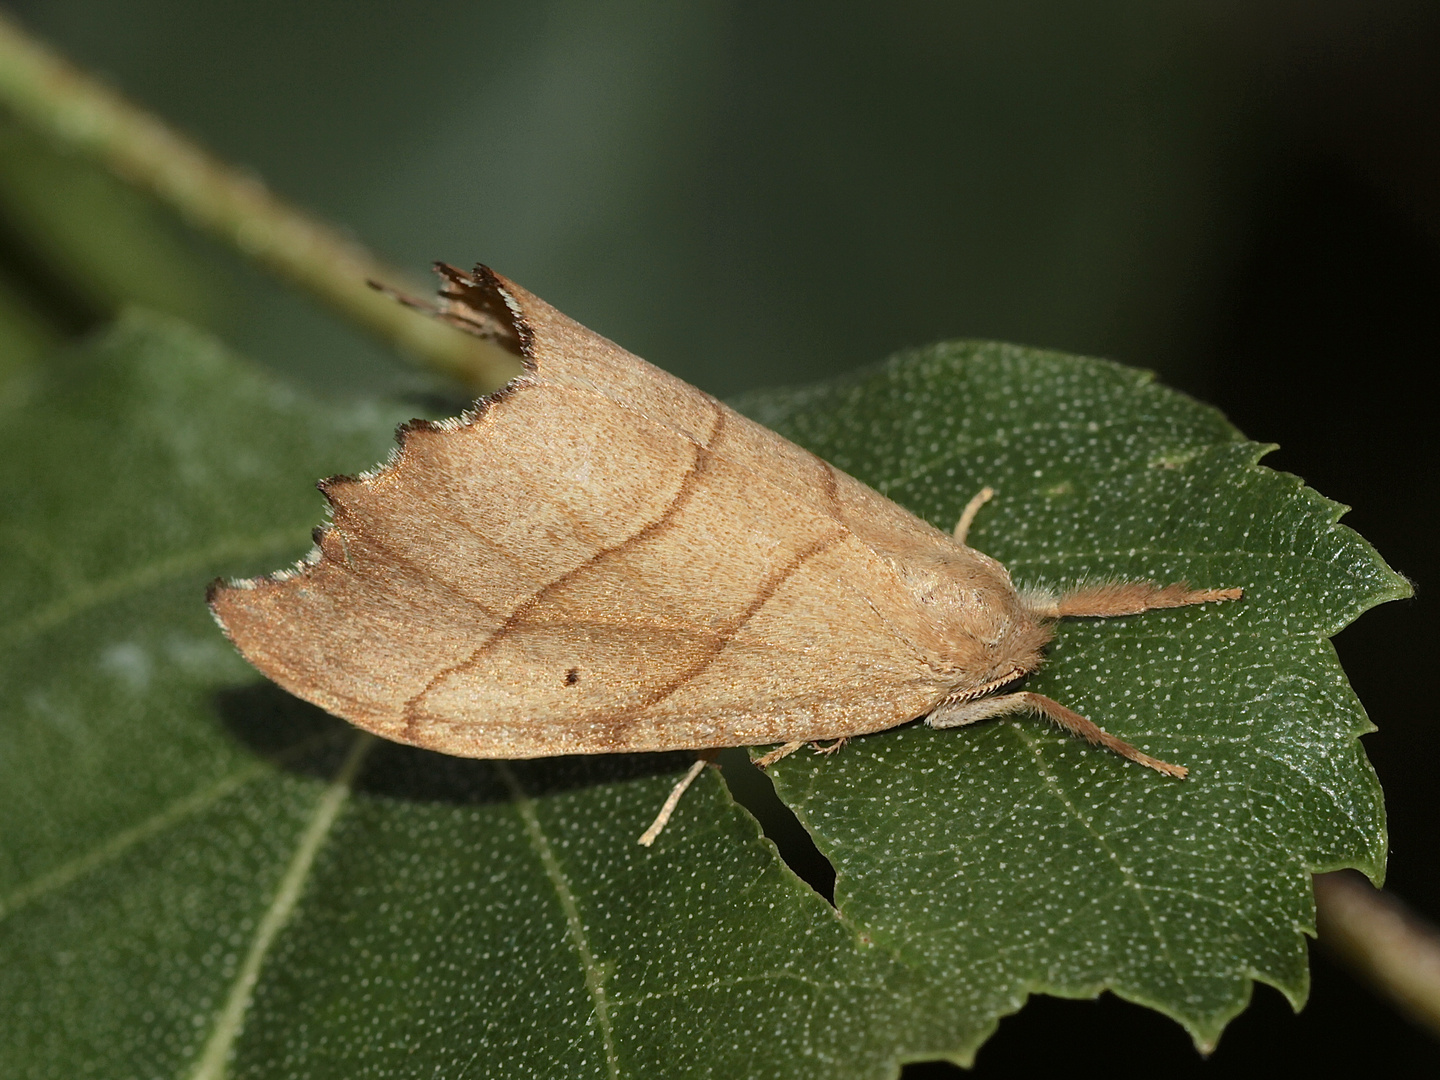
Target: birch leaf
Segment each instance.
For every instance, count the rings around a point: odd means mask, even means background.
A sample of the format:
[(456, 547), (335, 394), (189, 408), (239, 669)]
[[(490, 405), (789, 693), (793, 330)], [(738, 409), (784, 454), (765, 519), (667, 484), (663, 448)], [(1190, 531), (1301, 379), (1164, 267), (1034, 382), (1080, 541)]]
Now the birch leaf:
[(1066, 626), (1033, 686), (1194, 772), (1179, 785), (1022, 720), (941, 733), (915, 726), (856, 741), (829, 759), (797, 755), (776, 768), (777, 786), (838, 871), (834, 908), (793, 874), (716, 775), (699, 784), (653, 850), (634, 844), (685, 758), (671, 755), (487, 764), (380, 744), (261, 681), (231, 650), (204, 611), (206, 581), (272, 570), (303, 554), (322, 512), (313, 479), (372, 465), (409, 409), (315, 401), (266, 378), (183, 325), (135, 315), (87, 347), (60, 356), (10, 421), (4, 453), (0, 644), (0, 1075), (21, 1077), (736, 1076), (889, 1077), (903, 1060), (969, 1060), (997, 1021), (1035, 991), (1084, 996), (1107, 988), (1171, 1014), (1208, 1046), (1261, 978), (1302, 1001), (1310, 871), (1352, 865), (1378, 877), (1385, 853), (1381, 795), (1355, 738), (1367, 725), (1325, 639), (1363, 610), (1408, 588), (1338, 518), (1339, 508), (1255, 462), (1259, 453), (1211, 411), (1115, 365), (999, 346), (940, 345), (829, 386), (750, 398), (746, 408), (941, 525), (985, 482), (1000, 491), (971, 536), (1024, 581), (1056, 584), (1109, 574), (1201, 578), (1247, 588), (1243, 604)]

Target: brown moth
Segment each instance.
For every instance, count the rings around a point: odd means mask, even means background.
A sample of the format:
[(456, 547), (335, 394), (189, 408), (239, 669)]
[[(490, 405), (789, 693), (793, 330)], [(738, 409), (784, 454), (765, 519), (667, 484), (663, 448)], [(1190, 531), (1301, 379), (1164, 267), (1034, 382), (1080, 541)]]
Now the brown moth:
[(321, 481), (332, 513), (313, 550), (297, 567), (265, 577), (212, 585), (208, 600), (216, 619), (247, 660), (286, 690), (386, 739), (478, 759), (687, 749), (704, 752), (641, 842), (652, 842), (684, 788), (718, 748), (779, 743), (758, 762), (765, 765), (804, 745), (881, 731), (923, 716), (934, 727), (954, 727), (1021, 710), (1037, 713), (1084, 738), (1175, 778), (1187, 770), (1149, 757), (1053, 700), (1031, 692), (996, 693), (1037, 668), (1057, 617), (1120, 615), (1240, 597), (1239, 589), (1192, 590), (1185, 584), (1113, 583), (1057, 595), (1017, 591), (1003, 565), (965, 544), (967, 530), (989, 491), (974, 498), (953, 533), (942, 532), (813, 454), (585, 328), (482, 265), (471, 275), (444, 265), (439, 316), (521, 356), (526, 373), (453, 420), (404, 424), (389, 462), (366, 474)]

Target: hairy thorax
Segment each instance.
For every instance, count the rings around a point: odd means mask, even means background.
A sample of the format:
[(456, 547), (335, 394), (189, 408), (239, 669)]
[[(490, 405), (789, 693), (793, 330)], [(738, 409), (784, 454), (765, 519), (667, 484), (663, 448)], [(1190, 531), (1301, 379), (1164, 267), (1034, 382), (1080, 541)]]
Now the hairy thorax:
[(949, 700), (959, 700), (981, 694), (1034, 670), (1041, 663), (1041, 650), (1053, 634), (1047, 622), (1028, 611), (1003, 565), (976, 550), (957, 544), (906, 561), (897, 568), (913, 598), (930, 616), (936, 650), (953, 687)]

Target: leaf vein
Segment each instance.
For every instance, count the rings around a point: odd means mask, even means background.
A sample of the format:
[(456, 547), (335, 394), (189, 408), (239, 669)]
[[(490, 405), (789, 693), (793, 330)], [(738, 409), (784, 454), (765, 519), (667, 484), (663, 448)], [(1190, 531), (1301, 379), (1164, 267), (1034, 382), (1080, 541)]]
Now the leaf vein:
[(1168, 942), (1150, 905), (1146, 899), (1143, 884), (1136, 879), (1132, 870), (1124, 864), (1102, 834), (1065, 793), (1058, 780), (1045, 763), (1039, 748), (1039, 740), (1032, 737), (1018, 725), (1010, 724), (1010, 729), (1023, 741), (1034, 757), (1042, 779), (1052, 794), (1094, 839), (1096, 844), (1112, 862), (1124, 883), (1130, 888), (1145, 914), (1165, 962), (1178, 973), (1179, 968), (1170, 953)]
[(620, 1077), (619, 1062), (614, 1043), (609, 1002), (605, 988), (606, 973), (596, 959), (591, 949), (574, 893), (541, 826), (532, 800), (511, 768), (503, 762), (494, 762), (494, 767), (509, 790), (530, 842), (557, 896), (565, 919), (568, 939), (581, 964), (586, 988), (592, 1000), (592, 1006), (602, 1039), (608, 1073), (611, 1078)]
[(782, 970), (756, 973), (748, 975), (716, 978), (657, 991), (649, 991), (634, 998), (613, 998), (611, 1004), (617, 1008), (636, 1006), (655, 1000), (680, 997), (695, 993), (718, 990), (754, 983), (789, 981), (825, 992), (841, 989), (848, 986), (879, 990), (880, 984), (836, 981), (829, 983), (791, 971)]
[(161, 584), (169, 580), (200, 571), (220, 560), (296, 547), (297, 533), (287, 529), (248, 538), (231, 539), (200, 549), (177, 553), (98, 582), (90, 583), (37, 608), (0, 631), (0, 645), (15, 645), (53, 629), (87, 610)]
[(258, 925), (248, 950), (191, 1076), (191, 1080), (222, 1080), (228, 1061), (250, 1005), (263, 963), (271, 947), (296, 907), (317, 856), (348, 798), (361, 765), (377, 739), (367, 733), (357, 733), (344, 761), (318, 800), (273, 898)]
[(0, 901), (0, 922), (31, 902), (65, 887), (123, 854), (127, 850), (204, 810), (264, 772), (267, 762), (257, 761), (222, 778), (210, 786), (181, 798), (140, 823), (119, 831), (99, 845), (21, 885)]
[[(995, 428), (987, 435), (978, 437), (967, 434), (958, 435), (944, 452), (917, 464), (907, 474), (873, 485), (883, 493), (926, 477), (949, 463), (970, 461), (979, 448), (989, 446), (1007, 447), (1049, 432), (1083, 430), (1087, 436), (1119, 428), (1133, 429), (1134, 420), (1127, 417), (1117, 420), (1087, 421), (1083, 424), (1077, 419), (1054, 421), (1037, 421), (1021, 426), (1013, 425)], [(1196, 458), (1209, 450), (1231, 448), (1235, 442), (1222, 443), (1213, 441), (1200, 442), (1182, 439), (1179, 449), (1195, 451)], [(1109, 476), (1126, 469), (1127, 461), (1105, 471), (1100, 475)]]

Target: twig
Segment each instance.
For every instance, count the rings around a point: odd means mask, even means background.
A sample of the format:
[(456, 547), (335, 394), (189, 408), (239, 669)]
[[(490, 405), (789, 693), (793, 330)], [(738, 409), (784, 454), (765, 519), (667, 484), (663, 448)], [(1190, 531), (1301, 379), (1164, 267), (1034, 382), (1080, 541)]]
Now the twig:
[(1395, 897), (1375, 889), (1357, 873), (1343, 871), (1315, 876), (1318, 942), (1338, 961), (1389, 1000), (1414, 1022), (1440, 1037), (1440, 931), (1424, 922)]
[(501, 348), (409, 310), (368, 288), (367, 279), (402, 285), (402, 276), (345, 236), (274, 196), (258, 179), (225, 164), (103, 84), (84, 74), (24, 31), (9, 17), (0, 13), (0, 106), (63, 150), (90, 159), (171, 207), (186, 221), (280, 277), (304, 289), (344, 316), (429, 368), (458, 379), (477, 392), (493, 391), (521, 372), (519, 361)]

